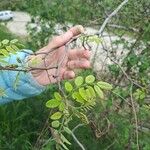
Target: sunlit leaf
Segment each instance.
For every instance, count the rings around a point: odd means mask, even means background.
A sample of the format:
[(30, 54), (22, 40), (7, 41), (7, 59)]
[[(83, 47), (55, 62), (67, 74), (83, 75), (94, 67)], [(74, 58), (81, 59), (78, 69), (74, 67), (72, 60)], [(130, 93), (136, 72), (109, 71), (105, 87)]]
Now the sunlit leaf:
[(1, 42), (3, 45), (7, 45), (9, 42), (10, 41), (6, 39)]
[(0, 53), (5, 56), (9, 56), (9, 53), (6, 51), (8, 50), (2, 49), (1, 48)]
[(96, 36), (92, 36), (88, 38), (88, 42), (95, 42), (96, 44), (100, 44), (101, 42), (101, 40), (98, 36), (94, 35)]
[(65, 105), (62, 101), (61, 104), (59, 106), (59, 111), (64, 111), (65, 107)]
[(54, 108), (59, 106), (61, 102), (60, 101), (55, 99), (52, 99), (46, 102), (46, 107), (50, 108)]
[(96, 84), (102, 89), (107, 90), (111, 90), (113, 88), (111, 84), (110, 84), (106, 82), (100, 81)]
[(57, 119), (56, 121), (54, 121), (51, 123), (52, 127), (57, 128), (59, 127), (60, 123)]
[(90, 99), (92, 98), (92, 96), (89, 89), (86, 89), (87, 98)]
[(60, 100), (62, 100), (62, 96), (57, 92), (54, 92), (54, 95), (55, 99)]
[(70, 82), (65, 82), (65, 87), (66, 91), (71, 92), (73, 89), (73, 87)]
[(87, 86), (87, 89), (88, 87), (90, 94), (91, 92), (92, 97), (96, 97), (96, 94), (92, 86)]
[(76, 86), (81, 86), (83, 84), (84, 80), (82, 76), (78, 76), (75, 80), (74, 83), (75, 81)]
[(10, 43), (14, 44), (18, 42), (18, 39), (14, 39), (10, 41)]
[(10, 52), (13, 51), (13, 50), (11, 46), (6, 46), (6, 50)]
[(96, 92), (101, 99), (104, 99), (104, 95), (103, 91), (98, 87), (100, 86), (94, 85), (94, 88)]
[(53, 116), (52, 114), (50, 118), (53, 120), (56, 120), (61, 118), (62, 117), (62, 113), (61, 112), (57, 112), (53, 114)]
[(79, 88), (79, 93), (83, 99), (87, 100), (87, 97), (85, 89), (82, 87), (83, 88)]
[(84, 124), (89, 124), (89, 121), (87, 117), (84, 113), (80, 112), (79, 117), (80, 115), (80, 118)]
[(95, 81), (95, 77), (93, 75), (89, 75), (85, 78), (85, 82), (89, 84), (94, 82)]
[(16, 51), (20, 50), (19, 49), (16, 45), (11, 45), (12, 48)]
[(75, 100), (76, 98), (76, 101), (83, 104), (84, 103), (84, 99), (82, 97), (79, 93), (80, 92), (73, 92), (72, 96)]

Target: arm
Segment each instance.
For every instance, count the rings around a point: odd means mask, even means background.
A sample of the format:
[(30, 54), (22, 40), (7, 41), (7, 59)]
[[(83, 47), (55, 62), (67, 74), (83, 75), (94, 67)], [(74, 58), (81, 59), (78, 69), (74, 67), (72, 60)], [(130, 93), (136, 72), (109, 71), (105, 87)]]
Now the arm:
[[(56, 75), (57, 68), (45, 70), (44, 69), (38, 70), (40, 69), (32, 70), (31, 72), (27, 73), (21, 72), (19, 76), (19, 80), (16, 90), (13, 85), (15, 80), (16, 80), (17, 72), (13, 71), (1, 71), (0, 74), (0, 85), (4, 90), (6, 94), (2, 97), (1, 95), (0, 100), (0, 104), (6, 103), (14, 100), (19, 100), (40, 94), (45, 88), (44, 86), (51, 84), (64, 79), (71, 79), (75, 77), (75, 74), (74, 69), (81, 68), (81, 69), (90, 67), (89, 56), (90, 58), (90, 53), (89, 51), (82, 48), (73, 49), (66, 52), (65, 50), (65, 46), (64, 45), (70, 41), (73, 37), (78, 35), (83, 32), (83, 27), (81, 26), (76, 26), (67, 31), (66, 33), (60, 36), (55, 37), (48, 45), (36, 52), (42, 53), (40, 52), (42, 52), (46, 53), (46, 58), (45, 57), (45, 54), (31, 55), (28, 54), (24, 52), (18, 52), (17, 55), (11, 55), (11, 57), (6, 60), (11, 64), (16, 64), (17, 62), (17, 57), (19, 57), (24, 62), (22, 63), (26, 65), (25, 60), (28, 60), (28, 67), (32, 68), (34, 67), (39, 68), (45, 68), (45, 65), (49, 67), (53, 66), (62, 60), (62, 58), (65, 54), (66, 56), (61, 65), (59, 69), (59, 74), (57, 80), (54, 76)], [(32, 66), (32, 65), (31, 61), (35, 59), (41, 60), (43, 61), (39, 61), (40, 63), (35, 66)], [(56, 50), (51, 53), (48, 52), (53, 49), (55, 49)], [(46, 60), (44, 60), (40, 58), (44, 58)]]
[[(13, 101), (14, 100), (21, 100), (25, 98), (34, 96), (40, 94), (45, 88), (45, 87), (37, 83), (37, 82), (33, 77), (31, 73), (28, 73), (20, 72), (18, 78), (19, 76), (19, 79), (16, 88), (14, 86), (16, 78), (18, 74), (18, 72), (14, 71), (0, 71), (0, 89), (1, 87), (4, 91), (3, 95), (0, 95), (0, 104), (2, 104)], [(17, 58), (18, 58), (23, 61), (26, 59), (29, 54), (26, 53), (24, 52), (18, 52), (17, 54), (13, 55), (12, 55), (5, 60), (10, 64), (17, 64)], [(33, 53), (30, 51), (28, 49), (28, 53), (30, 52)]]

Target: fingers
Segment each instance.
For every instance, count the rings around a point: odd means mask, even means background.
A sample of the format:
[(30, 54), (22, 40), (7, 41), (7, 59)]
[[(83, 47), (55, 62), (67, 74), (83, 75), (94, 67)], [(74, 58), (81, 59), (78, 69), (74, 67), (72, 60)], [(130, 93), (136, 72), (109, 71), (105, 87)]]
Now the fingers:
[(80, 25), (76, 25), (78, 26), (75, 26), (70, 29), (65, 33), (59, 36), (54, 37), (53, 39), (48, 45), (49, 48), (56, 48), (60, 47), (64, 45), (68, 42), (69, 42), (72, 37), (73, 39), (73, 37), (78, 35), (84, 32), (84, 28)]
[(68, 71), (65, 71), (62, 77), (62, 79), (72, 79), (76, 76), (75, 75), (74, 71), (70, 71), (72, 70)]
[(80, 60), (72, 60), (67, 63), (67, 67), (70, 69), (83, 69), (90, 68), (90, 62), (86, 59), (82, 59)]
[(76, 49), (68, 51), (68, 58), (69, 60), (73, 60), (81, 58), (84, 58), (89, 59), (91, 54), (92, 53), (88, 50), (82, 49)]

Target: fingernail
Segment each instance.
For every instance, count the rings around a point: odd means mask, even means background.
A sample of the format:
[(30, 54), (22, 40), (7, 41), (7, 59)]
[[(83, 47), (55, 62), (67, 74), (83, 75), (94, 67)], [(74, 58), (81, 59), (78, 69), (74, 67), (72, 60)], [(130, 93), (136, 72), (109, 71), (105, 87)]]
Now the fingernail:
[(85, 30), (84, 29), (82, 25), (77, 25), (76, 27), (79, 33), (84, 33)]

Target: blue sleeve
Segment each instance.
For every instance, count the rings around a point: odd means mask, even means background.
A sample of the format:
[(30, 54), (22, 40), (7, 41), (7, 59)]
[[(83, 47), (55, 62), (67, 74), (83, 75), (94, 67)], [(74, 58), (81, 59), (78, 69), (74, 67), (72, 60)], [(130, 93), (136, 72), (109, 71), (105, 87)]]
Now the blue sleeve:
[[(16, 71), (0, 71), (0, 104), (4, 104), (10, 102), (14, 100), (20, 100), (37, 95), (44, 91), (45, 87), (37, 83), (33, 77), (31, 73), (19, 72), (19, 73)], [(6, 59), (7, 62), (9, 62), (9, 64), (16, 64), (20, 65), (17, 60), (19, 58), (22, 62), (22, 64), (24, 64), (26, 63), (26, 59), (30, 52), (31, 53), (33, 52), (29, 50), (25, 50), (23, 51), (18, 53), (14, 55), (14, 54), (7, 58)], [(15, 85), (16, 82), (16, 87)], [(17, 79), (17, 83), (16, 81)]]

